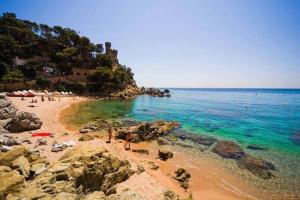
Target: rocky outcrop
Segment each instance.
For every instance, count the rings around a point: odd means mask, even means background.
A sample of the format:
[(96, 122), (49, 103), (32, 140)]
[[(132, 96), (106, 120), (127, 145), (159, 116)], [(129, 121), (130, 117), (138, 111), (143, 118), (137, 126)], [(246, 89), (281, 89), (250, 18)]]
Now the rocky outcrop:
[(155, 88), (149, 88), (147, 89), (143, 88), (141, 89), (143, 94), (147, 94), (154, 97), (171, 97), (170, 92), (168, 89), (166, 89), (163, 91), (159, 90), (161, 89)]
[(184, 187), (182, 188), (187, 189), (189, 186), (189, 181), (191, 177), (190, 173), (185, 169), (183, 168), (178, 168), (175, 172), (175, 176), (173, 178), (179, 182), (181, 187)]
[(160, 121), (148, 122), (144, 122), (137, 124), (139, 125), (131, 126), (126, 128), (122, 128), (118, 129), (115, 135), (116, 139), (125, 139), (127, 134), (130, 133), (132, 134), (132, 142), (136, 143), (142, 141), (147, 141), (154, 140), (161, 136), (168, 134), (180, 125), (178, 122), (169, 121), (158, 120)]
[(258, 158), (255, 158), (249, 155), (247, 155), (237, 161), (238, 165), (242, 168), (244, 168), (252, 172), (252, 173), (265, 179), (269, 179), (269, 178), (273, 177), (273, 174), (270, 172), (275, 170), (275, 166), (271, 163), (262, 159)]
[(25, 131), (35, 130), (41, 128), (42, 124), (42, 121), (33, 113), (18, 111), (14, 117), (13, 118), (11, 122), (7, 127), (8, 130), (12, 132), (16, 132)]
[(18, 171), (14, 170), (10, 171), (8, 171), (0, 172), (0, 198), (1, 200), (5, 198), (5, 196), (11, 193), (19, 192), (21, 190), (25, 180), (24, 176), (20, 175)]
[(142, 91), (134, 84), (130, 85), (127, 85), (123, 90), (115, 92), (110, 95), (110, 99), (130, 99), (136, 97), (138, 95), (142, 94)]
[(217, 142), (217, 144), (212, 148), (213, 152), (221, 156), (221, 157), (234, 159), (238, 159), (244, 156), (245, 154), (243, 150), (235, 143), (231, 141), (221, 140)]
[[(1, 162), (0, 164), (10, 165), (13, 169), (17, 167), (17, 170), (12, 170), (8, 167), (0, 166), (0, 196), (4, 198), (9, 194), (9, 199), (55, 199), (59, 200), (78, 199), (107, 199), (114, 198), (119, 199), (123, 194), (110, 195), (116, 192), (116, 184), (120, 183), (128, 179), (134, 173), (128, 161), (124, 160), (120, 160), (116, 157), (108, 153), (105, 149), (97, 147), (85, 147), (79, 146), (64, 154), (58, 161), (48, 166), (43, 163), (37, 163), (33, 161), (31, 152), (23, 148), (15, 149), (5, 155), (5, 162)], [(25, 177), (19, 174), (18, 169), (22, 174), (33, 173), (36, 175), (30, 177), (32, 180), (25, 182)], [(12, 159), (11, 155), (18, 155), (17, 159)]]
[(275, 166), (271, 163), (260, 158), (256, 158), (247, 154), (235, 143), (231, 141), (220, 140), (217, 143), (212, 150), (212, 151), (225, 158), (236, 159), (238, 164), (241, 168), (246, 169), (253, 173), (253, 174), (265, 179), (269, 179), (269, 178), (273, 177), (272, 170), (275, 170)]
[(160, 149), (158, 155), (160, 159), (164, 161), (168, 160), (168, 159), (173, 157), (173, 153), (171, 151)]
[(20, 156), (12, 162), (12, 169), (17, 169), (20, 173), (22, 175), (26, 178), (28, 178), (30, 175), (30, 164), (28, 160), (22, 155)]
[(11, 102), (5, 99), (0, 99), (0, 127), (1, 125), (0, 131), (1, 133), (5, 133), (5, 129), (11, 132), (17, 132), (34, 130), (38, 129), (42, 126), (42, 122), (35, 114), (27, 112), (19, 111), (18, 110), (15, 106), (11, 104)]
[(183, 133), (174, 133), (173, 135), (178, 138), (182, 140), (189, 140), (197, 144), (208, 146), (210, 146), (214, 144), (217, 140), (216, 138), (209, 136), (202, 135), (198, 134), (194, 134), (190, 133), (189, 134)]

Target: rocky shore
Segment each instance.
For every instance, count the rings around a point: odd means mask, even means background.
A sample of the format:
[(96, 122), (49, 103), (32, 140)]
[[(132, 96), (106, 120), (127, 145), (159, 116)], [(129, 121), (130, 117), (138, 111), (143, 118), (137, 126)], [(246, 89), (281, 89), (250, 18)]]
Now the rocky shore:
[[(160, 120), (149, 122), (141, 122), (127, 119), (121, 120), (108, 120), (98, 119), (85, 125), (73, 132), (54, 133), (53, 137), (34, 140), (30, 138), (25, 140), (13, 137), (23, 133), (8, 133), (10, 129), (3, 128), (6, 132), (0, 135), (3, 139), (1, 145), (5, 149), (0, 155), (0, 176), (2, 181), (0, 185), (0, 199), (21, 199), (25, 197), (29, 199), (123, 199), (131, 200), (142, 199), (146, 196), (151, 199), (151, 194), (158, 190), (155, 199), (181, 199), (172, 190), (181, 196), (188, 197), (190, 192), (194, 192), (193, 198), (197, 199), (205, 194), (198, 196), (197, 192), (203, 183), (198, 183), (204, 176), (190, 167), (186, 157), (191, 156), (179, 151), (199, 152), (199, 155), (210, 153), (226, 159), (234, 160), (239, 169), (244, 169), (263, 179), (268, 179), (274, 176), (272, 172), (277, 169), (272, 163), (248, 154), (234, 142), (221, 140), (209, 136), (186, 133), (181, 130), (178, 122)], [(150, 182), (149, 174), (159, 180), (147, 195), (144, 189), (152, 185), (143, 181), (144, 186), (134, 186), (136, 179)], [(132, 149), (125, 151), (122, 144), (129, 132), (132, 136)], [(114, 138), (112, 144), (105, 143), (108, 126), (113, 128)], [(223, 199), (244, 199), (232, 194)], [(47, 157), (49, 153), (58, 158), (50, 161)], [(166, 188), (160, 191), (159, 183), (163, 183)], [(12, 103), (6, 100), (8, 106), (3, 107), (14, 107)], [(123, 188), (118, 185), (129, 185), (130, 189)], [(25, 119), (18, 117), (14, 117), (20, 121)], [(135, 187), (144, 188), (143, 190), (136, 190)], [(45, 151), (50, 146), (50, 153)], [(17, 108), (14, 116), (20, 111)], [(217, 194), (206, 194), (211, 197)], [(251, 148), (259, 147), (252, 144)], [(184, 165), (177, 165), (183, 161)], [(48, 125), (49, 121), (43, 120)], [(218, 191), (224, 191), (220, 187)], [(26, 131), (27, 135), (32, 133)], [(54, 120), (53, 125), (57, 125)]]

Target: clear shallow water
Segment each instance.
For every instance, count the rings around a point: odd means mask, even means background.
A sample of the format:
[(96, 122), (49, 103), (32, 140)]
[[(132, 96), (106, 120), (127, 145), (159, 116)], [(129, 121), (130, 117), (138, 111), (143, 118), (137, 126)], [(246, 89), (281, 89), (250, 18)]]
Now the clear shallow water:
[[(76, 116), (74, 122), (80, 120), (83, 124), (95, 118), (124, 117), (132, 118), (141, 121), (146, 120), (150, 121), (160, 119), (180, 121), (182, 125), (182, 129), (186, 132), (191, 132), (197, 134), (203, 134), (235, 141), (244, 148), (249, 154), (263, 158), (274, 163), (278, 170), (275, 174), (277, 178), (271, 181), (263, 183), (265, 188), (270, 184), (276, 184), (270, 188), (276, 188), (277, 191), (286, 190), (286, 193), (292, 192), (298, 195), (300, 193), (298, 190), (300, 182), (300, 147), (290, 141), (289, 137), (294, 134), (300, 132), (300, 90), (272, 89), (170, 89), (172, 98), (162, 98), (146, 96), (140, 96), (135, 99), (121, 102), (117, 101), (102, 102), (98, 101), (88, 103), (88, 105), (82, 105), (73, 116)], [(255, 144), (269, 149), (266, 151), (256, 151), (246, 149), (247, 144)]]

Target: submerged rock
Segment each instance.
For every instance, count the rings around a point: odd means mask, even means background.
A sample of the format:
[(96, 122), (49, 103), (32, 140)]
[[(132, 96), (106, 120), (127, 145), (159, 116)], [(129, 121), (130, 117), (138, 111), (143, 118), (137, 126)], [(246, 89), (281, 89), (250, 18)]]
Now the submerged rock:
[(295, 145), (299, 145), (300, 147), (300, 132), (299, 132), (295, 134), (290, 136), (289, 140), (290, 138), (290, 142), (291, 140)]
[(221, 156), (221, 157), (234, 159), (238, 159), (244, 156), (245, 154), (243, 150), (235, 143), (231, 141), (221, 140), (219, 141), (218, 141), (216, 145), (213, 147), (212, 151), (217, 154)]
[(238, 165), (242, 168), (245, 168), (250, 171), (254, 174), (261, 177), (265, 179), (268, 179), (274, 176), (273, 175), (270, 171), (271, 170), (275, 170), (275, 166), (271, 163), (262, 159), (258, 158), (255, 158), (249, 155), (247, 155), (242, 158), (241, 158), (237, 161)]
[(264, 151), (268, 149), (263, 147), (262, 147), (255, 144), (251, 144), (247, 146), (248, 149), (257, 150), (263, 150)]

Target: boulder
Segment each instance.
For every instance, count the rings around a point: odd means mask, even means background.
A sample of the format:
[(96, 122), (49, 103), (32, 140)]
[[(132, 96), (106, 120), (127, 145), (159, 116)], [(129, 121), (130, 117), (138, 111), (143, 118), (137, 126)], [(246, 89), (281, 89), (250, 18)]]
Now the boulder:
[(26, 178), (28, 178), (30, 174), (30, 164), (28, 160), (22, 155), (23, 156), (20, 156), (12, 162), (12, 168), (15, 169), (19, 170), (20, 173)]
[(25, 180), (24, 176), (20, 175), (18, 171), (14, 170), (13, 171), (5, 172), (0, 172), (0, 197), (3, 196), (7, 195), (7, 194), (20, 191), (23, 185)]
[(132, 142), (136, 143), (142, 141), (149, 141), (158, 139), (161, 136), (168, 134), (180, 125), (179, 122), (158, 120), (159, 121), (147, 122), (143, 122), (136, 125), (125, 128), (121, 128), (116, 131), (115, 138), (117, 139), (121, 139), (125, 140), (128, 133), (130, 132), (132, 135)]
[(79, 139), (79, 141), (89, 141), (94, 139), (93, 136), (86, 134), (82, 135)]
[(14, 132), (26, 131), (35, 130), (41, 128), (42, 124), (42, 121), (33, 113), (18, 111), (15, 116), (14, 116), (12, 121), (7, 127), (9, 131)]
[(247, 155), (241, 158), (237, 161), (239, 167), (244, 168), (252, 172), (252, 173), (265, 179), (269, 179), (274, 176), (273, 175), (270, 171), (273, 170), (275, 170), (275, 166), (271, 163), (262, 159), (258, 158), (255, 158), (249, 155)]
[(243, 150), (235, 143), (231, 141), (221, 140), (219, 141), (218, 141), (216, 145), (213, 147), (212, 151), (217, 154), (221, 156), (221, 157), (234, 159), (238, 159), (244, 156), (245, 154)]
[(168, 160), (168, 159), (173, 157), (173, 153), (167, 150), (161, 150), (160, 148), (159, 153), (159, 158), (164, 161)]

